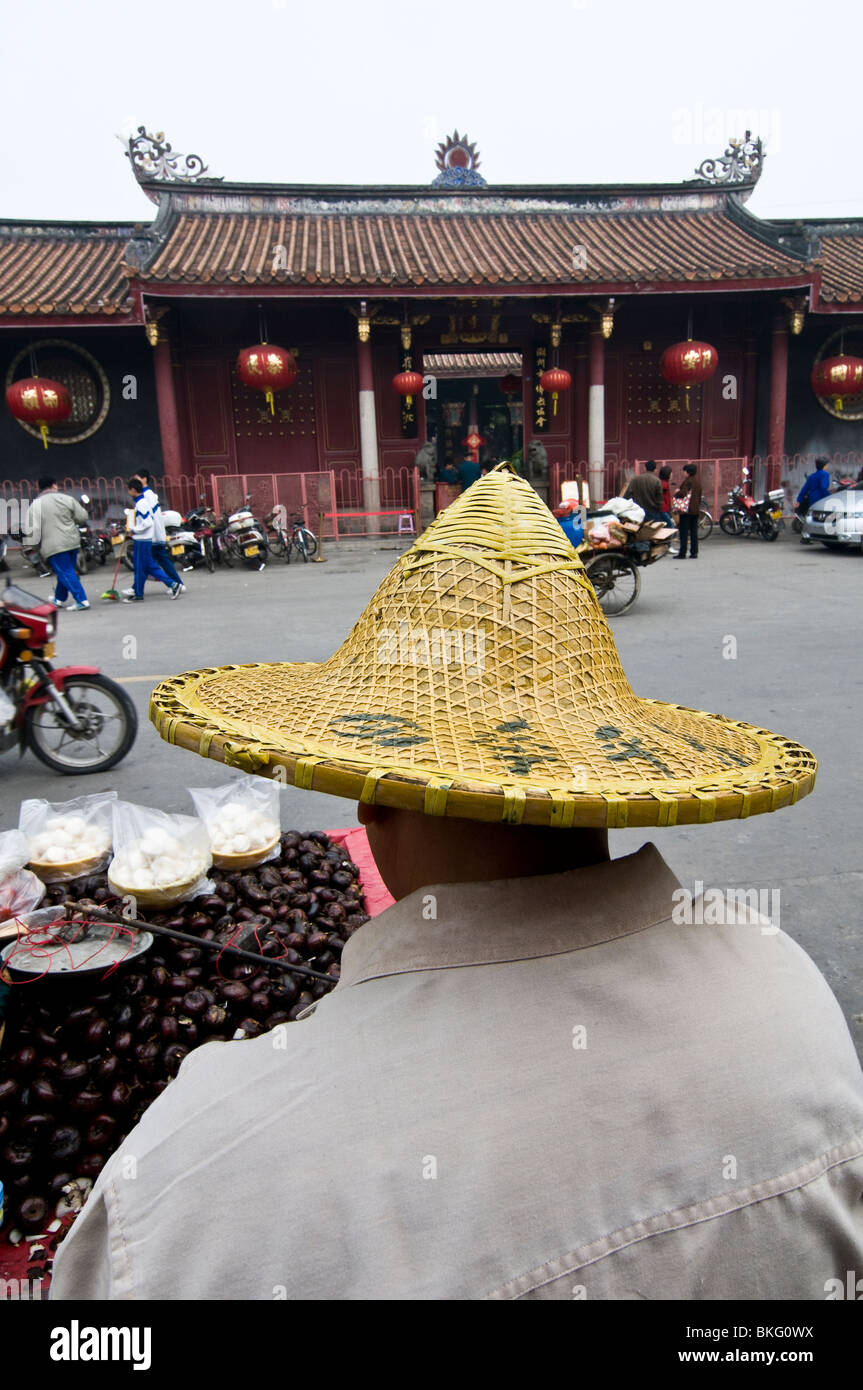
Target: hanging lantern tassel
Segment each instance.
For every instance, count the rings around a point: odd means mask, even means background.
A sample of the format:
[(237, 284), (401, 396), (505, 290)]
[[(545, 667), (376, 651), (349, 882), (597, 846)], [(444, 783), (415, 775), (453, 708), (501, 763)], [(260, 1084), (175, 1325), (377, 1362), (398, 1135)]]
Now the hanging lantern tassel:
[(274, 394), (271, 389), (267, 389), (265, 393), (265, 400), (269, 407), (271, 415), (274, 415)]
[(39, 425), (40, 432), (43, 444), (43, 448), (47, 451), (48, 447), (48, 426), (43, 420)]

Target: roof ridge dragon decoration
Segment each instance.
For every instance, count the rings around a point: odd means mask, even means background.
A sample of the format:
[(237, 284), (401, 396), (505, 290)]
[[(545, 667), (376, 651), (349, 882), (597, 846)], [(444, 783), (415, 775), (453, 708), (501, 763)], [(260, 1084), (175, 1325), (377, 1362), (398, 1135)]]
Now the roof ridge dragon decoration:
[(130, 159), (136, 178), (139, 182), (169, 182), (192, 183), (205, 179), (209, 182), (223, 182), (222, 177), (213, 176), (197, 154), (184, 155), (172, 151), (171, 143), (165, 142), (163, 132), (149, 133), (142, 124), (137, 129), (137, 134), (129, 136), (126, 157)]

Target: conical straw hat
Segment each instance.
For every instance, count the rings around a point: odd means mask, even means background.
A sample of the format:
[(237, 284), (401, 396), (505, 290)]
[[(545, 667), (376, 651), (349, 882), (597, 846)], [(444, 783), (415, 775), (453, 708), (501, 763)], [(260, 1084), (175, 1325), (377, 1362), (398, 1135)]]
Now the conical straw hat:
[(153, 692), (149, 713), (163, 739), (203, 755), (305, 788), (437, 815), (558, 826), (649, 826), (731, 819), (775, 810), (793, 803), (813, 788), (817, 764), (813, 754), (798, 744), (748, 724), (636, 696), (625, 679), (611, 631), (577, 554), (534, 489), (510, 472), (497, 469), (478, 481), (440, 515), (384, 579), (344, 644), (324, 663), (253, 664), (194, 671), (163, 681)]

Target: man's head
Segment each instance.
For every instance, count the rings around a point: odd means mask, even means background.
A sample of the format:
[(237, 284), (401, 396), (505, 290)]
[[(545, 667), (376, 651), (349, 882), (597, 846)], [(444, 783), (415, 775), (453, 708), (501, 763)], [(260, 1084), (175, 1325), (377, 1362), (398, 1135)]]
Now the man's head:
[(689, 463), (684, 466), (684, 471), (688, 476), (693, 477), (697, 474), (697, 467), (694, 463)]
[(141, 480), (138, 476), (129, 477), (127, 484), (129, 492), (135, 497), (141, 496), (144, 490)]
[(817, 457), (815, 461), (816, 469), (824, 470), (828, 470), (830, 460), (826, 457)]
[(665, 465), (659, 469), (659, 478), (665, 481), (670, 480), (672, 473), (671, 466)]
[(657, 468), (657, 462), (652, 459), (648, 459), (645, 464), (645, 471), (649, 473), (655, 472)]
[(142, 485), (142, 489), (151, 488), (149, 489), (154, 489), (154, 482), (153, 475), (147, 470), (139, 470), (139, 472), (135, 475)]
[(57, 484), (56, 480), (53, 476), (45, 475), (39, 478), (38, 485), (39, 491), (42, 492), (57, 489)]
[(438, 816), (361, 802), (356, 809), (358, 818), (367, 831), (370, 848), (388, 890), (397, 901), (424, 886), (440, 883), (466, 883), (558, 873), (609, 859), (607, 832), (603, 829), (562, 830), (545, 827), (479, 822)]

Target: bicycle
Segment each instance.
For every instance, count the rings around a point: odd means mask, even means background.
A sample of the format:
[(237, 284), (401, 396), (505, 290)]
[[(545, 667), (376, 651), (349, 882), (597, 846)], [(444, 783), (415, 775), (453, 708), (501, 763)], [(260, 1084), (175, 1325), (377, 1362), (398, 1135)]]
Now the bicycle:
[(285, 559), (286, 563), (290, 563), (292, 549), (306, 562), (316, 554), (318, 549), (318, 541), (314, 534), (305, 525), (300, 514), (295, 514), (289, 523), (290, 530), (283, 529), (279, 524), (277, 508), (265, 518), (266, 524), (273, 530), (274, 536), (269, 542), (272, 553)]

